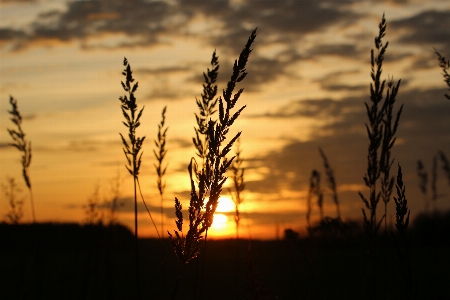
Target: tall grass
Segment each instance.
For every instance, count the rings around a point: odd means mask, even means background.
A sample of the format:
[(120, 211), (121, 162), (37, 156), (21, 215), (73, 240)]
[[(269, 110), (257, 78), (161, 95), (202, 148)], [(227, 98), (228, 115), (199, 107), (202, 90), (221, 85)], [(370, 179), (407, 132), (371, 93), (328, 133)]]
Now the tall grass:
[[(215, 51), (214, 50), (211, 60), (211, 69), (208, 68), (206, 72), (203, 73), (204, 80), (203, 87), (203, 91), (201, 95), (201, 99), (196, 99), (196, 103), (199, 110), (199, 113), (195, 115), (197, 126), (195, 129), (195, 135), (192, 139), (194, 145), (197, 151), (196, 155), (200, 158), (202, 163), (201, 168), (204, 168), (205, 160), (208, 154), (208, 143), (209, 139), (208, 132), (209, 122), (212, 121), (212, 117), (217, 111), (216, 106), (218, 102), (217, 94), (218, 88), (216, 83), (219, 69), (219, 61)], [(199, 176), (199, 170), (195, 170), (197, 177)], [(213, 120), (214, 124), (217, 121)]]
[(22, 128), (22, 117), (18, 108), (17, 100), (10, 96), (10, 102), (12, 109), (8, 111), (11, 116), (10, 120), (14, 123), (17, 129), (7, 129), (8, 132), (13, 140), (9, 145), (16, 147), (22, 154), (21, 160), (22, 168), (22, 173), (23, 177), (28, 189), (31, 207), (33, 224), (36, 220), (33, 194), (30, 176), (29, 175), (29, 169), (31, 162), (32, 157), (32, 153), (31, 142), (26, 139), (26, 135)]
[[(438, 56), (439, 66), (441, 67), (443, 74), (444, 80), (449, 88), (450, 91), (450, 73), (449, 75), (450, 67), (450, 60), (448, 60), (443, 56), (435, 49), (434, 49), (437, 56)], [(450, 94), (445, 94), (445, 96), (449, 101), (450, 99)]]
[(338, 220), (341, 220), (340, 205), (337, 191), (337, 187), (336, 180), (334, 174), (334, 170), (332, 169), (330, 165), (327, 157), (321, 147), (319, 150), (321, 156), (323, 160), (324, 169), (327, 176), (327, 180), (329, 188), (332, 192), (333, 196), (333, 201), (335, 205), (336, 209), (336, 215)]
[(7, 219), (13, 224), (19, 224), (23, 216), (23, 208), (24, 200), (18, 196), (21, 192), (21, 190), (18, 186), (15, 179), (12, 177), (9, 178), (7, 178), (7, 183), (2, 183), (1, 187), (3, 192), (5, 196), (8, 200), (9, 209), (6, 214)]
[(311, 173), (308, 193), (307, 200), (307, 210), (306, 217), (309, 235), (312, 236), (313, 232), (311, 224), (311, 216), (313, 204), (312, 203), (313, 198), (316, 197), (317, 199), (317, 205), (319, 209), (320, 215), (320, 221), (322, 221), (324, 216), (323, 211), (323, 192), (320, 184), (321, 180), (320, 174), (317, 170), (313, 170)]
[(405, 283), (404, 286), (404, 293), (407, 299), (414, 299), (416, 294), (412, 275), (411, 264), (411, 253), (412, 249), (411, 244), (411, 238), (407, 231), (409, 224), (410, 214), (410, 210), (408, 207), (408, 203), (405, 192), (406, 190), (403, 181), (402, 171), (400, 165), (398, 167), (398, 173), (396, 183), (397, 197), (394, 197), (396, 208), (396, 221), (395, 226), (397, 230), (399, 237), (397, 240), (393, 234), (396, 249), (399, 261), (399, 266)]
[(244, 161), (241, 156), (242, 150), (240, 145), (241, 143), (241, 137), (236, 141), (235, 154), (235, 158), (232, 163), (230, 167), (231, 174), (231, 178), (233, 182), (233, 189), (230, 189), (229, 191), (232, 197), (232, 199), (235, 205), (235, 213), (234, 217), (236, 228), (236, 240), (240, 239), (239, 238), (239, 227), (241, 219), (241, 215), (240, 206), (244, 200), (242, 193), (244, 191), (245, 187), (244, 177), (245, 169), (242, 165)]
[(100, 188), (98, 184), (94, 187), (94, 190), (90, 196), (88, 198), (87, 203), (84, 207), (85, 209), (85, 222), (88, 224), (93, 225), (97, 223), (103, 223), (104, 216), (100, 209)]
[(450, 163), (443, 151), (439, 151), (439, 157), (442, 163), (442, 167), (444, 172), (445, 172), (447, 179), (449, 187), (450, 185)]
[(128, 129), (128, 143), (121, 133), (119, 133), (121, 137), (123, 145), (123, 150), (128, 163), (126, 167), (131, 176), (133, 176), (134, 202), (134, 224), (135, 246), (135, 255), (136, 275), (137, 293), (138, 297), (140, 296), (139, 267), (138, 229), (138, 216), (137, 193), (137, 183), (141, 161), (142, 154), (141, 149), (146, 136), (142, 137), (136, 136), (136, 130), (140, 125), (140, 120), (144, 107), (136, 115), (137, 107), (136, 99), (134, 93), (138, 87), (138, 82), (133, 83), (135, 80), (132, 75), (131, 67), (125, 57), (123, 63), (125, 68), (122, 74), (125, 78), (125, 84), (122, 80), (121, 84), (124, 90), (128, 95), (121, 96), (119, 99), (121, 102), (121, 109), (126, 122), (122, 122)]
[(167, 163), (164, 167), (164, 159), (167, 153), (166, 144), (166, 136), (168, 128), (169, 127), (165, 127), (165, 114), (168, 107), (164, 107), (162, 111), (161, 117), (161, 121), (158, 125), (158, 131), (157, 138), (154, 142), (156, 147), (153, 152), (158, 163), (154, 165), (156, 171), (157, 177), (157, 185), (160, 196), (161, 229), (161, 238), (164, 239), (164, 232), (163, 211), (164, 191), (166, 186), (166, 182), (163, 179), (167, 169)]
[[(223, 186), (227, 178), (225, 174), (235, 158), (227, 159), (227, 155), (231, 150), (234, 143), (242, 133), (237, 133), (223, 148), (221, 144), (226, 141), (230, 128), (244, 109), (245, 105), (233, 113), (231, 111), (235, 106), (243, 91), (242, 87), (234, 95), (233, 93), (237, 83), (241, 82), (247, 76), (246, 65), (252, 49), (250, 48), (256, 37), (256, 28), (250, 36), (238, 59), (234, 62), (233, 72), (225, 90), (219, 100), (219, 119), (215, 122), (209, 119), (207, 130), (207, 147), (208, 151), (203, 168), (195, 174), (194, 171), (199, 168), (194, 158), (191, 159), (188, 168), (191, 186), (190, 202), (188, 211), (189, 215), (189, 229), (185, 236), (183, 232), (183, 215), (181, 202), (175, 197), (176, 230), (174, 230), (174, 235), (168, 232), (170, 240), (176, 255), (181, 263), (180, 280), (183, 267), (193, 259), (197, 257), (200, 252), (200, 242), (204, 233), (206, 241), (208, 230), (211, 226)], [(194, 180), (198, 175), (198, 184)], [(177, 293), (175, 288), (173, 296)]]
[[(370, 104), (365, 103), (369, 124), (366, 124), (367, 133), (369, 139), (368, 154), (367, 158), (368, 162), (366, 172), (363, 179), (366, 185), (369, 189), (369, 197), (367, 198), (360, 192), (359, 194), (369, 213), (362, 209), (365, 230), (369, 236), (371, 247), (373, 247), (374, 238), (378, 231), (385, 215), (378, 219), (377, 216), (377, 206), (381, 198), (385, 203), (386, 208), (393, 186), (393, 178), (389, 173), (393, 161), (390, 157), (391, 150), (395, 142), (395, 135), (399, 122), (402, 109), (401, 106), (394, 121), (393, 116), (393, 109), (400, 84), (400, 79), (395, 85), (393, 79), (385, 80), (381, 80), (382, 68), (385, 53), (388, 46), (388, 41), (384, 45), (382, 40), (385, 35), (387, 23), (383, 13), (382, 21), (379, 26), (379, 33), (375, 40), (375, 46), (377, 53), (373, 50), (371, 52), (371, 74), (372, 82), (370, 85)], [(383, 102), (384, 92), (386, 85), (387, 87), (386, 95)], [(378, 190), (378, 184), (381, 184), (381, 191)], [(378, 183), (382, 174), (381, 183)]]
[[(395, 84), (394, 79), (389, 77), (387, 81), (381, 79), (384, 56), (388, 46), (388, 42), (383, 43), (383, 38), (385, 37), (387, 24), (384, 14), (379, 25), (379, 32), (375, 39), (376, 54), (372, 48), (371, 53), (371, 76), (372, 82), (370, 85), (370, 104), (365, 103), (366, 110), (369, 122), (366, 126), (369, 141), (366, 172), (363, 178), (365, 184), (369, 190), (369, 197), (364, 196), (363, 193), (359, 192), (360, 197), (364, 204), (368, 212), (362, 208), (364, 229), (368, 238), (368, 245), (369, 263), (371, 267), (367, 278), (372, 297), (376, 298), (377, 284), (377, 260), (375, 252), (377, 235), (382, 222), (386, 217), (388, 203), (393, 189), (394, 179), (390, 174), (390, 168), (393, 162), (391, 155), (391, 151), (395, 141), (395, 136), (403, 106), (400, 107), (394, 120), (393, 111), (396, 98), (400, 84), (400, 80)], [(384, 215), (380, 218), (377, 217), (377, 208), (380, 200), (383, 200), (385, 207)], [(387, 225), (385, 221), (385, 234)], [(386, 97), (384, 95), (386, 87)]]

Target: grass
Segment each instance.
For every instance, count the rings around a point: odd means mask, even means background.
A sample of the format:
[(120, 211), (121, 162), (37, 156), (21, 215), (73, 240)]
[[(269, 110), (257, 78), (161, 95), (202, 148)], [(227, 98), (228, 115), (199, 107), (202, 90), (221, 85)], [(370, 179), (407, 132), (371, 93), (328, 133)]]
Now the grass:
[[(379, 32), (375, 39), (375, 50), (371, 49), (371, 76), (372, 82), (370, 85), (370, 103), (365, 103), (367, 115), (369, 120), (366, 124), (367, 133), (369, 141), (366, 172), (363, 178), (365, 184), (369, 190), (368, 198), (359, 192), (360, 197), (364, 204), (368, 212), (362, 208), (363, 218), (363, 223), (368, 239), (368, 248), (369, 262), (367, 274), (367, 295), (371, 298), (377, 299), (378, 271), (378, 260), (376, 252), (377, 237), (382, 221), (385, 220), (385, 235), (386, 237), (387, 226), (386, 222), (387, 206), (390, 199), (394, 183), (394, 178), (390, 175), (390, 171), (393, 161), (391, 157), (391, 151), (396, 139), (395, 136), (398, 126), (403, 106), (398, 110), (394, 120), (394, 106), (396, 101), (396, 97), (400, 86), (400, 80), (395, 83), (392, 77), (386, 81), (381, 79), (384, 57), (388, 47), (388, 42), (382, 43), (386, 33), (387, 23), (384, 14), (379, 25)], [(384, 215), (380, 218), (377, 217), (377, 208), (381, 199), (385, 205)], [(386, 88), (386, 96), (383, 95)]]
[(2, 183), (1, 187), (3, 192), (5, 196), (8, 200), (9, 210), (6, 215), (9, 221), (13, 224), (19, 224), (23, 216), (23, 208), (24, 200), (19, 197), (21, 190), (18, 186), (14, 178), (10, 177), (12, 178), (7, 178), (7, 184)]
[[(435, 49), (435, 52), (438, 57), (439, 65), (441, 67), (443, 74), (444, 81), (449, 88), (450, 91), (450, 73), (449, 75), (450, 67), (450, 60), (448, 60), (443, 56)], [(450, 99), (450, 94), (446, 94), (444, 95), (449, 101)]]
[(167, 153), (166, 144), (166, 136), (168, 128), (165, 125), (165, 114), (168, 107), (164, 107), (161, 114), (161, 121), (158, 125), (158, 130), (157, 139), (154, 141), (156, 148), (153, 152), (158, 163), (154, 165), (156, 170), (157, 178), (157, 185), (160, 196), (160, 202), (161, 224), (161, 238), (164, 238), (163, 206), (164, 198), (164, 192), (166, 184), (163, 178), (165, 174), (167, 169), (167, 165), (164, 166), (164, 159)]
[[(250, 36), (238, 59), (234, 62), (233, 72), (225, 90), (219, 100), (219, 118), (217, 122), (209, 120), (207, 130), (207, 153), (203, 168), (197, 172), (195, 157), (191, 159), (188, 169), (191, 183), (191, 194), (189, 208), (189, 229), (185, 236), (183, 232), (183, 220), (182, 206), (179, 200), (175, 198), (176, 229), (173, 236), (169, 231), (169, 237), (176, 255), (182, 264), (178, 283), (181, 278), (184, 266), (200, 254), (200, 243), (204, 233), (206, 242), (209, 227), (211, 227), (223, 186), (227, 179), (226, 173), (235, 158), (227, 159), (227, 155), (231, 150), (234, 143), (242, 133), (236, 134), (223, 148), (222, 144), (226, 141), (229, 130), (246, 106), (243, 106), (235, 112), (231, 112), (243, 92), (242, 88), (233, 95), (236, 84), (242, 81), (247, 76), (246, 65), (251, 52), (251, 46), (256, 37), (256, 28)], [(176, 285), (172, 298), (176, 295), (177, 289)], [(198, 178), (198, 185), (194, 180), (194, 176)]]
[(409, 225), (410, 215), (410, 211), (408, 207), (408, 203), (406, 197), (406, 189), (404, 185), (401, 167), (399, 164), (396, 182), (397, 197), (394, 197), (396, 208), (396, 221), (395, 226), (399, 235), (397, 240), (394, 235), (395, 246), (399, 260), (399, 267), (404, 279), (404, 293), (407, 299), (415, 299), (416, 297), (411, 265), (411, 254), (412, 250), (411, 243), (411, 237), (408, 235), (407, 230)]
[[(233, 198), (235, 205), (236, 241), (239, 241), (240, 207), (243, 201), (242, 193), (245, 187), (240, 144), (241, 131), (230, 138), (229, 131), (246, 106), (236, 106), (243, 92), (242, 88), (235, 92), (236, 87), (247, 75), (246, 67), (256, 35), (256, 28), (252, 33), (234, 65), (231, 77), (221, 96), (217, 97), (217, 81), (219, 62), (215, 50), (212, 55), (210, 66), (204, 74), (203, 93), (196, 103), (199, 110), (193, 140), (197, 158), (191, 158), (188, 169), (191, 190), (187, 218), (184, 218), (181, 201), (175, 197), (175, 230), (167, 232), (175, 255), (165, 256), (165, 247), (157, 247), (158, 242), (138, 239), (138, 191), (161, 241), (164, 241), (163, 211), (165, 185), (167, 128), (165, 122), (166, 106), (162, 111), (155, 144), (156, 172), (161, 211), (161, 236), (141, 193), (139, 178), (145, 136), (137, 136), (144, 107), (139, 109), (135, 94), (138, 88), (129, 62), (125, 57), (122, 86), (126, 94), (119, 99), (128, 134), (121, 136), (129, 174), (133, 177), (134, 209), (134, 248), (130, 245), (133, 241), (133, 234), (114, 223), (120, 196), (120, 176), (113, 187), (108, 230), (99, 221), (99, 192), (98, 187), (88, 202), (87, 213), (89, 225), (81, 229), (65, 228), (64, 235), (52, 232), (55, 228), (47, 229), (51, 234), (42, 236), (46, 250), (40, 269), (27, 270), (32, 278), (46, 274), (43, 292), (61, 299), (64, 290), (84, 298), (109, 299), (115, 295), (125, 298), (166, 297), (172, 291), (171, 298), (230, 299), (245, 296), (251, 299), (320, 299), (341, 297), (347, 299), (385, 299), (391, 297), (413, 299), (430, 296), (433, 291), (432, 284), (438, 282), (445, 288), (448, 276), (429, 276), (429, 266), (448, 274), (448, 245), (444, 243), (435, 249), (429, 249), (435, 244), (427, 241), (415, 248), (412, 256), (414, 236), (410, 227), (410, 214), (400, 163), (396, 177), (390, 173), (394, 160), (391, 153), (395, 142), (403, 106), (396, 110), (395, 105), (400, 83), (390, 78), (382, 80), (382, 67), (388, 44), (383, 42), (386, 33), (387, 23), (383, 15), (371, 54), (371, 69), (370, 102), (365, 104), (368, 121), (366, 125), (368, 140), (367, 168), (363, 180), (369, 191), (368, 196), (360, 192), (360, 197), (366, 208), (362, 209), (364, 236), (342, 221), (336, 179), (325, 152), (319, 148), (327, 181), (336, 210), (336, 219), (324, 217), (323, 192), (320, 173), (315, 169), (311, 173), (306, 215), (310, 237), (302, 240), (291, 230), (290, 239), (274, 242), (251, 241), (248, 246), (246, 263), (241, 262), (237, 254), (238, 265), (232, 269), (234, 257), (229, 249), (233, 241), (208, 241), (208, 256), (206, 256), (206, 241), (228, 173), (233, 181)], [(45, 226), (7, 228), (5, 224), (0, 224), (0, 232), (7, 242), (1, 244), (0, 264), (12, 269), (12, 280), (3, 275), (1, 281), (18, 283), (15, 276), (23, 278), (24, 272), (13, 268), (17, 261), (31, 260), (27, 245), (36, 246), (38, 227)], [(31, 161), (31, 145), (26, 139), (21, 127), (22, 119), (15, 100), (10, 97), (12, 122), (17, 126), (17, 130), (8, 130), (14, 141), (13, 145), (22, 152), (23, 174), (31, 195), (31, 186), (28, 169)], [(383, 219), (386, 237), (386, 214), (395, 185), (397, 195), (393, 197), (396, 208), (396, 233), (392, 233), (392, 240), (378, 238)], [(330, 228), (348, 230), (345, 235), (314, 235), (310, 218), (313, 206), (312, 199), (317, 199), (321, 224), (313, 229), (323, 233)], [(10, 221), (17, 224), (21, 218), (20, 203), (13, 194), (15, 181), (10, 181), (7, 196), (12, 200)], [(104, 249), (102, 234), (115, 227), (121, 236), (115, 236), (120, 246), (110, 244)], [(436, 51), (445, 79), (450, 88), (448, 72), (449, 62)], [(30, 295), (42, 283), (28, 282), (18, 285)], [(199, 268), (192, 263), (203, 251), (202, 278), (193, 275)], [(450, 165), (444, 153), (440, 151), (439, 156), (450, 183)], [(237, 278), (246, 272), (246, 292)], [(216, 271), (207, 273), (207, 283), (203, 284), (205, 266)], [(382, 200), (384, 204), (384, 213), (381, 217), (378, 211)], [(243, 243), (236, 243), (237, 251), (245, 251)], [(382, 256), (384, 260), (384, 273), (379, 272)], [(437, 156), (433, 160), (433, 175), (437, 168)], [(447, 290), (439, 290), (439, 295), (450, 296)], [(12, 242), (16, 234), (26, 237)], [(234, 146), (236, 150), (234, 157), (228, 158)], [(419, 174), (425, 174), (422, 163)], [(17, 251), (24, 254), (18, 260)], [(157, 257), (164, 257), (161, 264)]]
[(235, 158), (232, 163), (230, 167), (231, 174), (231, 178), (233, 182), (233, 189), (229, 189), (229, 192), (235, 205), (235, 213), (234, 218), (236, 226), (236, 240), (240, 239), (239, 238), (239, 228), (241, 219), (241, 215), (240, 206), (243, 203), (244, 199), (242, 194), (245, 188), (244, 175), (245, 169), (242, 165), (244, 161), (241, 156), (242, 151), (241, 146), (241, 138), (236, 140), (235, 154)]
[(22, 174), (25, 182), (29, 191), (29, 195), (31, 207), (32, 217), (33, 222), (36, 222), (36, 217), (34, 203), (34, 199), (32, 189), (31, 180), (29, 174), (29, 169), (31, 162), (32, 157), (32, 153), (31, 142), (26, 139), (26, 135), (22, 128), (22, 117), (18, 108), (17, 100), (10, 96), (11, 111), (9, 111), (11, 116), (11, 120), (16, 127), (16, 129), (7, 129), (8, 132), (13, 140), (13, 142), (9, 145), (16, 147), (22, 154), (21, 158), (22, 170)]
[(323, 164), (327, 178), (328, 185), (330, 190), (332, 191), (333, 197), (333, 201), (335, 205), (336, 209), (336, 217), (339, 221), (341, 219), (340, 206), (337, 188), (336, 180), (334, 175), (334, 171), (331, 167), (330, 165), (327, 157), (322, 149), (323, 148), (319, 148), (319, 152), (323, 160)]

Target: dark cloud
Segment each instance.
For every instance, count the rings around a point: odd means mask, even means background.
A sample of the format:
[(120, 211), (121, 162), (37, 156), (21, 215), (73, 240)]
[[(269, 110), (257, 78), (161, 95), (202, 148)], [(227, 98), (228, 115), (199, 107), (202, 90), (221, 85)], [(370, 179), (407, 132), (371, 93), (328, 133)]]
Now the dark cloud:
[(172, 148), (179, 149), (184, 149), (194, 147), (193, 144), (193, 142), (191, 140), (179, 138), (174, 138), (169, 140), (170, 143), (174, 143), (177, 145)]
[(18, 39), (25, 37), (25, 32), (21, 30), (17, 30), (5, 28), (0, 28), (0, 42), (3, 42)]
[(0, 150), (3, 149), (13, 148), (12, 147), (10, 143), (0, 142)]
[[(85, 41), (90, 37), (100, 37), (104, 34), (114, 34), (123, 33), (131, 38), (140, 37), (136, 42), (142, 45), (152, 45), (159, 42), (161, 36), (179, 30), (185, 25), (188, 18), (187, 14), (179, 14), (173, 5), (160, 1), (146, 1), (140, 0), (116, 1), (99, 0), (101, 1), (75, 1), (67, 3), (67, 10), (62, 12), (54, 10), (39, 14), (36, 20), (30, 26), (30, 32), (25, 38), (22, 32), (15, 32), (5, 29), (2, 34), (6, 39), (21, 38), (27, 42), (53, 40), (64, 42), (75, 40)], [(129, 45), (135, 46), (134, 42)]]
[[(262, 193), (276, 193), (281, 189), (305, 190), (308, 183), (310, 172), (314, 169), (322, 170), (322, 163), (317, 148), (322, 147), (329, 156), (330, 162), (335, 169), (338, 184), (363, 184), (362, 177), (364, 172), (367, 152), (367, 135), (365, 131), (364, 124), (368, 122), (363, 102), (369, 99), (348, 98), (338, 101), (329, 99), (300, 101), (293, 102), (292, 111), (284, 114), (284, 107), (275, 115), (266, 114), (267, 117), (275, 117), (279, 118), (310, 117), (329, 120), (325, 125), (316, 129), (310, 141), (292, 141), (280, 150), (272, 152), (255, 160), (247, 162), (256, 170), (261, 167), (267, 168), (271, 171), (262, 180), (247, 182), (247, 190)], [(398, 103), (405, 103), (398, 131), (398, 141), (394, 148), (394, 155), (402, 165), (408, 177), (407, 186), (416, 187), (415, 178), (415, 163), (419, 158), (430, 159), (439, 149), (450, 149), (450, 138), (448, 134), (450, 123), (448, 116), (450, 112), (450, 103), (444, 99), (445, 88), (433, 90), (412, 90), (398, 93)]]
[(277, 112), (273, 113), (269, 112), (261, 115), (251, 115), (250, 118), (258, 118), (262, 117), (267, 118), (296, 118), (300, 117), (317, 118), (324, 118), (332, 116), (342, 116), (349, 113), (360, 113), (365, 109), (362, 105), (361, 98), (355, 97), (351, 98), (347, 98), (343, 100), (334, 100), (330, 98), (322, 99), (316, 99), (298, 100), (290, 102), (290, 103), (279, 108)]
[(38, 2), (38, 0), (0, 0), (0, 4), (15, 4), (19, 3), (23, 4), (32, 3)]
[(450, 31), (447, 29), (450, 28), (450, 10), (444, 11), (438, 11), (433, 10), (422, 12), (412, 17), (396, 21), (390, 22), (390, 27), (395, 30), (407, 30), (409, 31), (400, 38), (400, 42), (422, 45), (426, 44), (431, 47), (441, 45), (450, 46)]
[(242, 5), (233, 6), (230, 1), (208, 1), (188, 0), (168, 2), (162, 1), (147, 1), (141, 0), (117, 1), (98, 0), (100, 1), (75, 1), (67, 3), (67, 9), (63, 11), (53, 10), (39, 14), (36, 20), (29, 27), (29, 33), (25, 36), (24, 32), (3, 28), (2, 36), (5, 40), (22, 39), (25, 44), (38, 40), (55, 40), (64, 42), (75, 40), (85, 41), (90, 37), (100, 37), (104, 34), (124, 33), (132, 39), (138, 38), (129, 42), (122, 42), (119, 46), (150, 45), (161, 42), (161, 37), (165, 37), (190, 34), (185, 29), (195, 17), (201, 15), (222, 25), (219, 32), (212, 31), (205, 33), (207, 42), (216, 47), (226, 48), (234, 54), (238, 54), (245, 43), (252, 29), (259, 26), (264, 35), (260, 38), (261, 42), (269, 39), (283, 41), (290, 44), (292, 37), (300, 38), (309, 33), (321, 31), (328, 27), (342, 22), (346, 22), (357, 16), (346, 7), (353, 1), (278, 1), (256, 0), (244, 1)]
[(331, 2), (323, 1), (285, 1), (253, 0), (245, 1), (240, 5), (236, 7), (231, 7), (225, 4), (225, 1), (196, 1), (183, 1), (183, 5), (194, 14), (199, 12), (206, 16), (210, 16), (223, 24), (221, 33), (215, 35), (210, 38), (210, 44), (223, 48), (228, 48), (233, 54), (237, 54), (241, 51), (240, 45), (244, 45), (248, 37), (251, 30), (257, 27), (262, 36), (257, 38), (262, 43), (269, 41), (273, 42), (278, 41), (280, 42), (291, 43), (293, 38), (298, 40), (304, 37), (309, 33), (316, 32), (323, 30), (328, 26), (335, 25), (340, 22), (347, 22), (357, 15), (345, 9), (347, 4), (349, 4), (353, 1), (335, 1)]
[(320, 84), (321, 88), (327, 91), (336, 91), (363, 92), (368, 90), (368, 85), (350, 85), (343, 82), (342, 78), (346, 75), (360, 74), (360, 72), (356, 70), (351, 71), (344, 71), (334, 72), (330, 73), (316, 81), (316, 82)]
[(149, 75), (153, 76), (170, 75), (177, 73), (188, 72), (189, 72), (193, 69), (187, 66), (169, 66), (171, 67), (152, 68), (154, 69), (148, 68), (139, 68), (134, 71), (135, 74)]
[(314, 59), (314, 56), (333, 55), (344, 57), (348, 57), (353, 58), (362, 54), (362, 51), (358, 49), (358, 47), (354, 44), (320, 44), (315, 46), (308, 50), (308, 56)]
[(153, 83), (150, 92), (143, 97), (143, 101), (152, 101), (159, 100), (170, 101), (174, 101), (182, 99), (187, 97), (193, 97), (196, 95), (196, 91), (187, 89), (181, 89), (175, 86), (174, 86), (167, 82), (163, 82), (161, 83)]

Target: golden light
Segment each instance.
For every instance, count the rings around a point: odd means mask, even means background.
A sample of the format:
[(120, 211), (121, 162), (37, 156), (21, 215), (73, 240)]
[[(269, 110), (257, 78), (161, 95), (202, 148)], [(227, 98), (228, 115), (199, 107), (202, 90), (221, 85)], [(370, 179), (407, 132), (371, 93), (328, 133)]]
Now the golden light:
[(214, 213), (213, 222), (211, 228), (214, 229), (219, 230), (223, 229), (227, 227), (228, 217), (225, 215), (216, 213), (215, 215)]
[(235, 211), (235, 205), (231, 198), (228, 196), (221, 196), (219, 199), (217, 208), (216, 209), (217, 212), (231, 212)]

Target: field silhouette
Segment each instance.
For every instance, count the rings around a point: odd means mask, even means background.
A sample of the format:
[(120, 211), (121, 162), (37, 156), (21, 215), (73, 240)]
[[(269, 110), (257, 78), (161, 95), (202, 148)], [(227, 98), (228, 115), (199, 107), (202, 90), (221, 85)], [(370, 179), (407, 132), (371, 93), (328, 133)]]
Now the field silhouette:
[[(15, 225), (0, 223), (0, 273), (2, 299), (136, 299), (134, 260), (134, 237), (130, 229), (121, 225), (105, 226), (100, 224), (91, 225), (39, 223)], [(367, 238), (359, 228), (353, 228), (343, 234), (318, 234), (313, 238), (295, 238), (287, 232), (283, 240), (275, 241), (239, 240), (240, 257), (238, 262), (236, 255), (236, 240), (209, 240), (205, 266), (205, 275), (202, 294), (202, 299), (253, 299), (256, 294), (258, 299), (361, 299), (365, 286), (367, 260), (365, 249)], [(448, 286), (450, 262), (448, 255), (450, 248), (448, 233), (450, 229), (450, 211), (445, 214), (420, 215), (411, 228), (413, 259), (412, 269), (417, 289), (417, 299), (448, 299), (450, 295)], [(169, 299), (181, 266), (166, 239), (162, 245), (160, 239), (139, 239), (141, 280), (141, 299)], [(392, 237), (386, 240), (380, 239), (379, 261), (386, 256), (388, 268), (387, 294), (390, 299), (403, 299), (403, 285)], [(184, 276), (179, 288), (177, 299), (191, 299), (199, 285), (194, 276)], [(194, 274), (198, 264), (195, 260), (184, 269), (185, 274)], [(166, 252), (163, 266), (161, 260), (161, 251)], [(256, 292), (251, 289), (254, 285), (260, 289)], [(250, 261), (255, 269), (249, 268)], [(384, 288), (383, 284), (379, 284), (380, 289)], [(249, 244), (251, 248), (249, 260)]]

